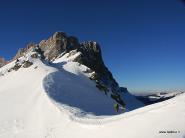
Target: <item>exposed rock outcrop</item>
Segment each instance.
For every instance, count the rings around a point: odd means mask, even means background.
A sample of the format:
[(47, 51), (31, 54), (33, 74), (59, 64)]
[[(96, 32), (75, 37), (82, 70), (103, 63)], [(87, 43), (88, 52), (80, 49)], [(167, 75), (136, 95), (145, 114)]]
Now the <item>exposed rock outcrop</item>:
[(27, 48), (20, 48), (15, 56), (12, 60), (15, 60), (23, 56), (24, 56), (25, 53), (30, 51), (36, 47), (37, 47), (37, 45), (33, 43), (29, 43), (26, 47)]
[(84, 65), (85, 65), (95, 72), (91, 77), (90, 79), (96, 81), (96, 86), (101, 90), (105, 91), (105, 94), (107, 94), (107, 92), (112, 91), (109, 93), (112, 93), (111, 96), (117, 102), (123, 106), (124, 106), (124, 103), (122, 99), (119, 94), (121, 91), (118, 84), (113, 77), (112, 73), (111, 73), (105, 65), (103, 61), (100, 47), (98, 43), (96, 42), (90, 41), (86, 41), (88, 42), (83, 42), (78, 49), (81, 53), (81, 55), (77, 57), (74, 61), (78, 62)]
[(8, 63), (9, 62), (5, 60), (5, 59), (0, 57), (0, 68)]
[(52, 60), (58, 56), (63, 52), (72, 50), (77, 49), (79, 45), (78, 40), (77, 38), (73, 37), (68, 37), (66, 33), (62, 32), (56, 32), (54, 35), (47, 40), (42, 40), (39, 44), (40, 49), (43, 51), (43, 54), (46, 59), (51, 61)]
[(91, 77), (89, 78), (94, 81), (95, 81), (96, 85), (96, 87), (102, 91), (107, 95), (108, 95), (123, 107), (125, 106), (125, 104), (120, 94), (122, 91), (119, 86), (118, 84), (113, 77), (112, 73), (111, 73), (105, 65), (102, 58), (101, 50), (100, 46), (97, 42), (91, 41), (87, 41), (80, 43), (79, 42), (77, 38), (73, 36), (68, 36), (66, 33), (62, 32), (56, 32), (47, 40), (42, 40), (38, 45), (31, 43), (25, 48), (20, 49), (16, 55), (14, 59), (16, 59), (22, 56), (27, 52), (30, 50), (35, 49), (42, 55), (43, 59), (47, 60), (51, 62), (57, 58), (58, 58), (68, 53), (68, 57), (75, 55), (77, 53), (81, 53), (72, 60), (72, 61), (77, 62), (86, 66), (90, 69), (91, 72), (93, 72)]

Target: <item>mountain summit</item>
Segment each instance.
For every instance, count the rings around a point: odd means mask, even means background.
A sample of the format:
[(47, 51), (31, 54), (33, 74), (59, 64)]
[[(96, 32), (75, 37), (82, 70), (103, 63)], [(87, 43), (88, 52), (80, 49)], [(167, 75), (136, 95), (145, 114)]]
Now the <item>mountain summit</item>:
[(162, 138), (167, 135), (161, 132), (171, 133), (168, 138), (181, 138), (185, 133), (184, 124), (185, 120), (184, 115), (185, 115), (184, 104), (185, 95), (181, 94), (174, 98), (163, 102), (143, 107), (144, 105), (140, 102), (123, 87), (120, 87), (109, 70), (105, 65), (102, 57), (100, 45), (96, 42), (92, 41), (88, 41), (80, 43), (76, 37), (72, 37), (62, 32), (57, 32), (46, 40), (42, 40), (39, 44), (29, 43), (25, 48), (21, 48), (10, 62), (0, 68), (0, 138), (85, 138), (114, 138), (112, 137), (121, 138), (125, 137), (128, 138), (155, 138), (157, 137)]
[[(63, 32), (56, 32), (50, 37), (46, 40), (42, 40), (39, 44), (30, 43), (24, 48), (20, 48), (15, 56), (10, 63), (3, 67), (0, 72), (1, 76), (5, 76), (14, 72), (19, 72), (21, 76), (23, 70), (32, 70), (34, 65), (34, 69), (41, 68), (45, 68), (50, 67), (49, 72), (42, 79), (42, 83), (44, 90), (47, 94), (54, 102), (74, 108), (76, 108), (80, 111), (74, 111), (76, 112), (88, 114), (103, 115), (119, 114), (142, 106), (144, 105), (131, 95), (128, 92), (126, 88), (120, 87), (114, 78), (112, 74), (105, 65), (102, 57), (100, 45), (96, 42), (92, 41), (88, 41), (80, 42), (77, 38), (73, 36), (69, 36)], [(28, 74), (33, 73), (33, 70)], [(82, 97), (82, 100), (77, 98)], [(42, 63), (44, 66), (40, 67)]]
[(89, 79), (95, 82), (98, 89), (115, 101), (117, 107), (124, 109), (125, 107), (125, 103), (122, 94), (123, 93), (115, 79), (114, 79), (112, 74), (105, 65), (102, 58), (101, 50), (100, 46), (97, 42), (91, 41), (87, 41), (80, 43), (78, 39), (76, 37), (72, 36), (68, 36), (66, 33), (62, 32), (56, 32), (50, 37), (46, 40), (42, 40), (39, 44), (29, 43), (26, 48), (23, 48), (19, 49), (19, 50), (14, 58), (14, 60), (18, 60), (20, 57), (24, 56), (31, 51), (37, 52), (40, 56), (42, 60), (48, 61), (49, 63), (53, 63), (57, 60), (67, 55), (68, 60), (71, 57), (70, 62), (75, 62), (85, 66), (89, 68), (84, 72), (90, 74)]

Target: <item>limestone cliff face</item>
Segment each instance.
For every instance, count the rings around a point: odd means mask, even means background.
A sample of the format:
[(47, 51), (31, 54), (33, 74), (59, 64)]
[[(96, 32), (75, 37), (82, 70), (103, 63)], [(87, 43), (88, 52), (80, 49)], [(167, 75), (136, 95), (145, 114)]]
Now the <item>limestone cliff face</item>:
[(66, 33), (62, 32), (57, 32), (47, 40), (42, 40), (39, 44), (40, 49), (43, 51), (44, 56), (47, 60), (51, 60), (55, 58), (63, 52), (72, 50), (78, 48), (79, 45), (78, 40), (77, 38), (73, 37), (68, 37)]

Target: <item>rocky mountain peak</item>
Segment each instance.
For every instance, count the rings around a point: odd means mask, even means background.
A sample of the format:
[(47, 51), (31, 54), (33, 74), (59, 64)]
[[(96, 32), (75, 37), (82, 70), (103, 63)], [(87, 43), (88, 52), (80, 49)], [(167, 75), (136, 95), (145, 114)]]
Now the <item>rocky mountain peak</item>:
[(79, 44), (78, 39), (75, 37), (71, 36), (67, 36), (67, 34), (63, 32), (57, 32), (53, 34), (50, 38), (46, 40), (42, 40), (39, 44), (39, 48), (43, 51), (44, 56), (47, 60), (51, 60), (55, 58), (63, 52), (73, 50), (78, 48)]
[(82, 62), (84, 64), (97, 72), (101, 72), (102, 66), (104, 66), (103, 60), (102, 58), (101, 49), (98, 43), (93, 41), (86, 41), (84, 42), (83, 42), (79, 45), (81, 45), (79, 49), (79, 50), (82, 54), (81, 59), (80, 57), (79, 62)]
[(120, 95), (121, 91), (122, 92), (118, 84), (115, 79), (114, 79), (112, 74), (105, 65), (102, 57), (100, 45), (96, 42), (92, 41), (85, 41), (81, 43), (79, 43), (78, 38), (77, 38), (73, 36), (68, 36), (66, 33), (62, 32), (56, 32), (50, 37), (46, 40), (43, 40), (38, 44), (31, 43), (25, 48), (20, 49), (16, 55), (14, 59), (16, 59), (22, 56), (30, 50), (34, 49), (32, 48), (37, 48), (37, 51), (40, 51), (40, 53), (44, 60), (47, 60), (51, 62), (60, 57), (68, 53), (70, 57), (71, 56), (77, 54), (78, 52), (78, 56), (77, 56), (71, 61), (76, 62), (77, 62), (86, 66), (93, 72), (91, 77), (89, 78), (92, 80), (96, 82), (96, 87), (105, 92), (105, 94), (109, 93), (110, 96), (118, 103), (124, 107), (124, 103)]

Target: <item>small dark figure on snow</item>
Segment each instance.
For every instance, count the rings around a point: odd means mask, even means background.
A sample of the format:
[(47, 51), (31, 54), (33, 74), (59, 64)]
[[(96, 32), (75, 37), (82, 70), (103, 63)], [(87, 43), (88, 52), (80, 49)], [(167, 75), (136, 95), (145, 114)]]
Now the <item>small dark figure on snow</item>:
[(119, 104), (116, 103), (114, 106), (114, 107), (117, 113), (119, 110)]

